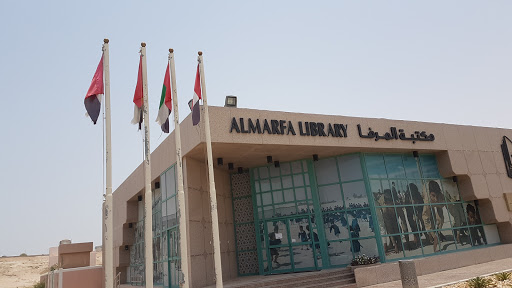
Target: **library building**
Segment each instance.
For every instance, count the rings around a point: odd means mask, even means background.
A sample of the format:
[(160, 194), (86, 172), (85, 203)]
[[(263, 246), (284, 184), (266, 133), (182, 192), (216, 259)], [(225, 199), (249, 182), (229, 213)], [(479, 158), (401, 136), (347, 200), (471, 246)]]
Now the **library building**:
[[(314, 272), (337, 284), (334, 271), (347, 271), (349, 282), (360, 287), (400, 279), (398, 260), (410, 259), (415, 262), (418, 275), (483, 263), (512, 256), (512, 130), (506, 129), (394, 120), (245, 109), (227, 106), (223, 107), (209, 107), (209, 112), (219, 228), (222, 274), (224, 283), (244, 283), (244, 279), (262, 279), (269, 282), (286, 274), (299, 276)], [(206, 287), (215, 284), (215, 272), (204, 120), (194, 127), (189, 114), (180, 125), (182, 144), (186, 231), (179, 231), (175, 140), (173, 132), (151, 153), (153, 233), (153, 282), (155, 287), (179, 287), (182, 276), (179, 234), (185, 233), (188, 255), (189, 287)], [(114, 266), (124, 286), (145, 286), (144, 239), (144, 173), (142, 162), (113, 194), (114, 232)]]

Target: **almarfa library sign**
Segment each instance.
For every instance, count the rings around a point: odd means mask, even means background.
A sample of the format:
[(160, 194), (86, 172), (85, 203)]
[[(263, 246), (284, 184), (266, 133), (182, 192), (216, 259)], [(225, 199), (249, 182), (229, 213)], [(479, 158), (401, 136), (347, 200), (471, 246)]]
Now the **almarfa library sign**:
[[(234, 132), (245, 134), (264, 134), (289, 135), (328, 137), (348, 137), (347, 131), (348, 124), (315, 122), (309, 121), (297, 121), (294, 126), (293, 121), (283, 120), (275, 120), (259, 119), (253, 120), (250, 118), (245, 119), (233, 117), (231, 121), (230, 133)], [(374, 139), (376, 141), (381, 140), (403, 140), (415, 142), (418, 141), (434, 141), (436, 137), (432, 134), (428, 134), (424, 131), (416, 131), (407, 136), (403, 129), (398, 129), (395, 127), (390, 127), (389, 132), (386, 132), (381, 135), (369, 127), (366, 134), (362, 132), (361, 124), (357, 124), (358, 132), (360, 138)]]

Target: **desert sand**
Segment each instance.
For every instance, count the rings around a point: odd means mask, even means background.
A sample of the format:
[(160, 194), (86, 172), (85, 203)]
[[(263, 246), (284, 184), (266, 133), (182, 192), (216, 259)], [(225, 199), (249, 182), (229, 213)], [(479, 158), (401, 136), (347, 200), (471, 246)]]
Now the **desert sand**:
[(5, 288), (18, 288), (30, 287), (39, 281), (41, 273), (48, 271), (48, 265), (49, 259), (48, 255), (43, 255), (39, 256), (15, 257), (4, 257), (0, 258), (0, 287)]
[[(0, 288), (21, 288), (32, 287), (35, 283), (39, 282), (40, 275), (46, 273), (49, 269), (49, 255), (41, 255), (37, 256), (17, 257), (0, 257)], [(98, 253), (96, 259), (96, 265), (101, 265), (102, 260), (101, 253)]]

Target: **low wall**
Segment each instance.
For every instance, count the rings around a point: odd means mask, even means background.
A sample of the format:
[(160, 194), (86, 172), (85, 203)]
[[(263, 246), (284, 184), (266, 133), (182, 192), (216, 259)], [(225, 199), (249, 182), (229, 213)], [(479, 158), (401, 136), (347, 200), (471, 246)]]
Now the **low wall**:
[[(103, 288), (104, 284), (104, 279), (103, 270), (102, 266), (97, 266), (93, 267), (86, 267), (66, 269), (60, 269), (41, 276), (40, 280), (46, 284), (45, 288)], [(61, 281), (63, 283), (58, 283)]]
[[(415, 264), (417, 275), (419, 276), (457, 268), (479, 264), (512, 257), (512, 244), (501, 245), (458, 252), (431, 256), (412, 260)], [(362, 287), (399, 280), (401, 279), (398, 262), (393, 262), (367, 267), (353, 267), (356, 281), (358, 287)]]

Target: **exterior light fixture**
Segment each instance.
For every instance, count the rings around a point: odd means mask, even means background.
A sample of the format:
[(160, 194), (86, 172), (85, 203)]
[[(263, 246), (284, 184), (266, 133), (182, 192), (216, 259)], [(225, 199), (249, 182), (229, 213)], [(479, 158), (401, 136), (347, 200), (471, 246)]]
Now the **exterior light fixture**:
[(133, 228), (133, 223), (129, 223), (128, 227), (131, 228)]
[(159, 189), (160, 187), (160, 182), (155, 182), (155, 189)]
[(189, 99), (188, 105), (191, 111), (192, 111), (193, 107), (193, 99), (191, 99), (190, 101)]
[(138, 197), (138, 201), (142, 201), (142, 195), (139, 195)]
[(228, 169), (230, 170), (234, 170), (234, 164), (232, 163), (228, 163)]
[(453, 176), (452, 178), (453, 182), (457, 183), (458, 181), (458, 180), (457, 176)]
[(223, 166), (223, 158), (217, 158), (217, 162), (218, 166)]
[(418, 158), (419, 156), (419, 155), (418, 151), (413, 151), (413, 156), (414, 158)]
[(313, 154), (313, 159), (314, 161), (318, 161), (319, 159), (319, 158), (318, 154)]
[(236, 108), (237, 106), (237, 97), (235, 96), (230, 95), (225, 97), (225, 106), (223, 107), (232, 107)]
[(241, 174), (243, 173), (243, 167), (238, 167), (238, 173)]
[(281, 167), (280, 166), (280, 162), (278, 161), (274, 161), (274, 166), (277, 168)]
[(270, 164), (274, 161), (272, 161), (272, 156), (267, 156), (267, 163)]
[(125, 245), (124, 248), (125, 250), (129, 250), (129, 246), (127, 245)]

